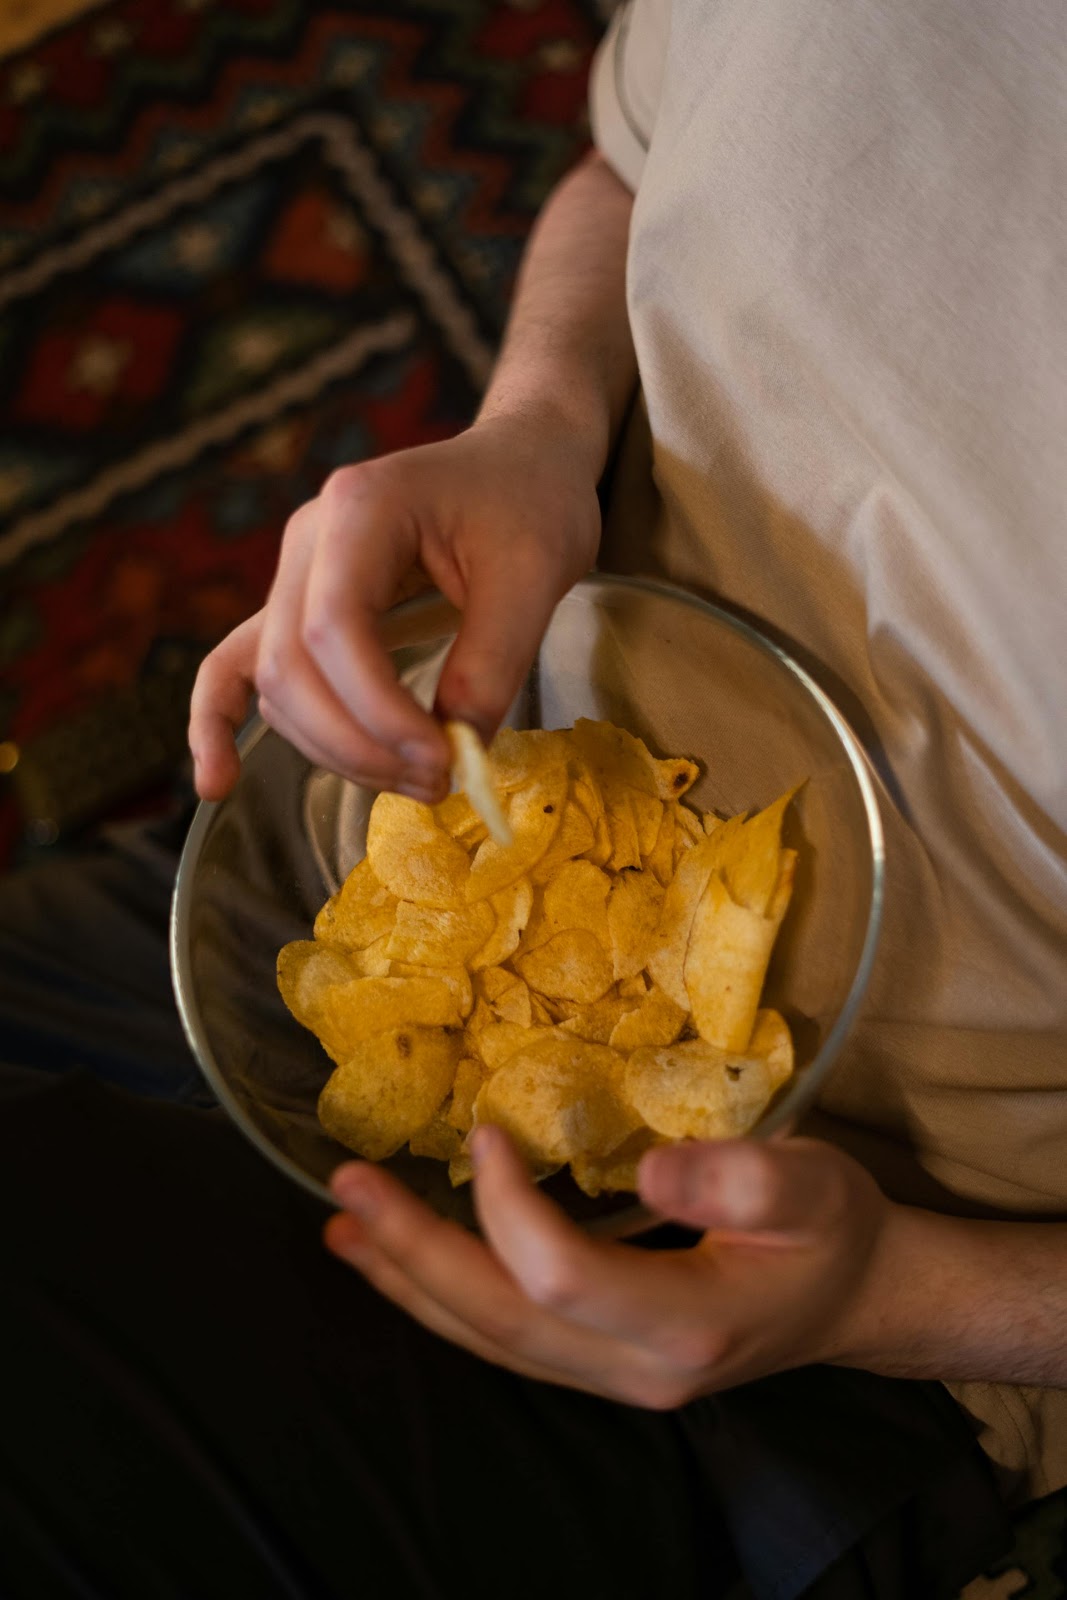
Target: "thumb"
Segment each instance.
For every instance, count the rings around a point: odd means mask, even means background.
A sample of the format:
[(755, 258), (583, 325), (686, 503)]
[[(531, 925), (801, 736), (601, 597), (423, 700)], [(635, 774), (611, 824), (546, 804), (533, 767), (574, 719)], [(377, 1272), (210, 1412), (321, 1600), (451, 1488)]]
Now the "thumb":
[(640, 1198), (652, 1209), (666, 1217), (699, 1228), (723, 1232), (787, 1234), (807, 1231), (835, 1205), (842, 1191), (838, 1154), (825, 1144), (810, 1140), (759, 1141), (741, 1139), (718, 1142), (690, 1142), (655, 1148), (643, 1157), (638, 1174)]
[(441, 717), (470, 722), (488, 745), (518, 692), (536, 654), (555, 607), (566, 587), (543, 551), (519, 560), (514, 551), (502, 546), (480, 560), (470, 576), (460, 629), (447, 659), (438, 687), (434, 711)]

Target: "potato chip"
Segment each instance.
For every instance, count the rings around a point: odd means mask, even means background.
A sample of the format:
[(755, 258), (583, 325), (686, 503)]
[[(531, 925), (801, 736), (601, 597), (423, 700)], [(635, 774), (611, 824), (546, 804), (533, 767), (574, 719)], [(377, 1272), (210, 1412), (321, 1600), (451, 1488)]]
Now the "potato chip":
[(722, 1049), (743, 1051), (749, 1042), (778, 923), (734, 902), (720, 875), (714, 872), (695, 911), (684, 967), (684, 978), (693, 1022), (702, 1039)]
[(391, 932), (398, 900), (376, 876), (368, 860), (364, 859), (352, 869), (340, 890), (322, 908), (315, 919), (314, 932), (316, 938), (345, 948), (356, 950), (366, 948)]
[(612, 952), (613, 975), (616, 981), (632, 978), (645, 969), (652, 955), (664, 899), (664, 892), (651, 871), (636, 869), (619, 874), (611, 888), (606, 910), (607, 942)]
[(327, 992), (334, 987), (350, 983), (361, 975), (357, 966), (358, 952), (349, 953), (343, 949), (315, 940), (290, 942), (280, 950), (277, 960), (277, 979), (279, 991), (290, 1012), (305, 1026), (314, 1029), (314, 1024), (310, 1019), (319, 1015)]
[(678, 1005), (687, 1008), (689, 1003), (684, 974), (684, 964), (697, 905), (715, 868), (717, 858), (713, 841), (708, 838), (699, 846), (693, 846), (684, 853), (666, 890), (647, 968), (651, 977)]
[(432, 808), (437, 825), (452, 837), (459, 840), (468, 850), (475, 843), (488, 836), (488, 829), (465, 793), (455, 792), (450, 794), (441, 802)]
[(550, 1038), (513, 1056), (486, 1080), (475, 1102), (475, 1124), (492, 1123), (507, 1130), (522, 1154), (538, 1168), (556, 1168), (579, 1153), (602, 1157), (618, 1147), (640, 1124), (618, 1092), (622, 1069), (622, 1059), (605, 1047), (576, 1040)]
[(462, 1134), (448, 1122), (442, 1113), (438, 1113), (423, 1128), (416, 1130), (409, 1138), (409, 1148), (413, 1155), (440, 1161), (449, 1161), (460, 1152), (462, 1145)]
[(504, 848), (491, 839), (484, 840), (475, 853), (465, 891), (468, 901), (476, 901), (501, 892), (529, 872), (546, 853), (558, 831), (567, 799), (569, 779), (565, 767), (548, 768), (545, 773), (511, 796), (507, 815), (514, 835), (514, 844)]
[(495, 928), (495, 920), (491, 907), (485, 902), (445, 909), (400, 901), (397, 906), (395, 923), (386, 946), (391, 959), (424, 965), (462, 965), (489, 940)]
[(462, 906), (472, 866), (463, 847), (438, 826), (431, 807), (393, 792), (379, 793), (371, 809), (367, 837), (367, 857), (377, 878), (400, 899), (445, 910)]
[(634, 977), (621, 980), (617, 985), (619, 997), (640, 1000), (649, 992), (651, 987), (647, 978), (643, 972), (639, 972)]
[(576, 1184), (593, 1199), (603, 1192), (637, 1191), (637, 1170), (641, 1159), (648, 1149), (663, 1141), (648, 1128), (642, 1127), (629, 1136), (616, 1150), (606, 1157), (593, 1157), (582, 1154), (572, 1158), (571, 1170)]
[(521, 877), (507, 888), (489, 897), (488, 903), (496, 920), (495, 929), (483, 947), (477, 950), (469, 962), (473, 971), (498, 965), (512, 956), (518, 948), (531, 916), (534, 896), (533, 887), (528, 877)]
[(635, 1009), (638, 1002), (610, 994), (597, 1002), (574, 1010), (571, 1016), (559, 1024), (561, 1031), (593, 1043), (608, 1044), (622, 1019)]
[(331, 1076), (321, 1094), (318, 1105), (320, 1122), (330, 1135), (365, 1159), (379, 1162), (394, 1153), (434, 1116), (451, 1088), (461, 1049), (460, 1038), (441, 1029), (404, 1028), (390, 1030), (361, 1041)]
[(794, 1049), (792, 1037), (787, 1022), (779, 1012), (769, 1008), (758, 1011), (746, 1054), (761, 1058), (766, 1062), (772, 1086), (775, 1090), (791, 1077), (794, 1069)]
[(329, 1056), (338, 1063), (348, 1058), (361, 1043), (377, 1034), (405, 1026), (428, 1028), (458, 1028), (461, 1020), (454, 995), (447, 984), (436, 978), (367, 977), (343, 982), (329, 982), (309, 988), (310, 963), (294, 990), (284, 979), (279, 959), (279, 989), (297, 1020), (314, 1032)]
[(398, 961), (392, 961), (389, 966), (389, 976), (410, 978), (425, 977), (437, 979), (445, 983), (452, 992), (460, 1019), (468, 1017), (472, 1011), (474, 1000), (472, 981), (465, 967), (459, 965), (441, 966), (423, 965)]
[[(655, 1142), (747, 1130), (793, 1070), (793, 1044), (785, 1018), (759, 1004), (770, 948), (789, 901), (797, 856), (780, 844), (787, 794), (749, 819), (696, 812), (679, 801), (699, 774), (694, 761), (655, 758), (641, 739), (604, 721), (581, 720), (573, 730), (501, 731), (486, 758), (472, 729), (451, 730), (458, 777), (513, 830), (510, 845), (492, 839), (469, 794), (455, 793), (433, 809), (387, 793), (371, 809), (367, 855), (316, 919), (316, 939), (287, 946), (279, 956), (279, 988), (290, 1008), (341, 1065), (324, 1097), (325, 1114), (357, 1150), (394, 1149), (406, 1140), (413, 1154), (446, 1161), (453, 1184), (473, 1174), (465, 1140), (478, 1119), (508, 1126), (539, 1177), (570, 1161), (576, 1182), (590, 1195), (635, 1187), (640, 1156)], [(406, 1037), (420, 1061), (433, 1038), (453, 1071), (413, 1087), (390, 1039)], [(344, 1064), (355, 1060), (364, 1068), (358, 1083)]]
[(747, 1131), (763, 1110), (774, 1091), (766, 1060), (720, 1050), (704, 1040), (694, 1040), (663, 1048), (638, 1049), (627, 1060), (624, 1073), (624, 1093), (640, 1117), (655, 1132), (673, 1139), (711, 1139), (735, 1137)]
[(646, 1047), (662, 1047), (673, 1044), (680, 1036), (688, 1019), (688, 1013), (661, 990), (654, 988), (641, 1003), (621, 1017), (607, 1040), (612, 1048), (624, 1052)]
[(652, 849), (643, 859), (644, 868), (653, 874), (662, 887), (666, 887), (673, 876), (675, 868), (675, 845), (677, 828), (673, 806), (664, 805), (655, 843)]
[(521, 731), (509, 728), (500, 728), (489, 750), (496, 786), (505, 793), (516, 791), (540, 779), (553, 767), (566, 769), (571, 753), (570, 731), (534, 729)]
[(457, 788), (464, 793), (486, 826), (490, 837), (501, 847), (511, 846), (514, 841), (512, 830), (500, 804), (492, 764), (477, 732), (470, 724), (450, 720), (444, 727), (452, 750), (453, 776)]
[(450, 1101), (445, 1108), (443, 1114), (450, 1126), (462, 1135), (466, 1135), (473, 1125), (473, 1109), (475, 1100), (487, 1076), (486, 1067), (473, 1056), (464, 1056), (457, 1065)]
[(551, 1035), (550, 1030), (537, 1026), (525, 1027), (510, 1022), (494, 1020), (490, 1025), (481, 1030), (474, 1041), (476, 1053), (483, 1062), (489, 1073), (496, 1072), (511, 1056), (542, 1042)]
[(586, 853), (594, 845), (594, 830), (587, 816), (573, 801), (568, 801), (564, 809), (560, 828), (548, 850), (532, 870), (531, 875), (535, 883), (543, 884), (551, 880), (561, 866)]
[(514, 964), (532, 990), (551, 998), (565, 998), (588, 1004), (601, 998), (614, 982), (610, 957), (595, 936), (586, 929), (569, 929), (555, 935), (527, 955), (516, 957)]
[(530, 990), (525, 982), (517, 976), (510, 985), (500, 993), (492, 1005), (495, 1014), (503, 1021), (511, 1022), (526, 1028), (533, 1027), (533, 1019)]
[(607, 911), (608, 897), (612, 890), (611, 879), (590, 861), (571, 861), (561, 865), (550, 883), (546, 884), (542, 892), (540, 925), (543, 935), (542, 941), (568, 929), (583, 928), (594, 934), (598, 942), (606, 949), (610, 944)]
[[(775, 851), (776, 881), (769, 892), (771, 915), (764, 917), (745, 906), (739, 906), (716, 871), (709, 880), (694, 915), (685, 960), (685, 985), (696, 1033), (723, 1050), (745, 1050), (749, 1043), (771, 954), (792, 886), (795, 855), (790, 850)], [(754, 852), (741, 857), (743, 881), (758, 900), (764, 897), (767, 874), (762, 870), (767, 848), (760, 842), (759, 875), (750, 865)], [(725, 833), (727, 823), (709, 839), (709, 846)]]
[[(628, 797), (635, 824), (639, 857), (643, 859), (652, 853), (658, 837), (664, 809), (663, 803), (658, 798), (646, 795), (636, 790), (630, 792)], [(640, 860), (635, 865), (641, 865)]]

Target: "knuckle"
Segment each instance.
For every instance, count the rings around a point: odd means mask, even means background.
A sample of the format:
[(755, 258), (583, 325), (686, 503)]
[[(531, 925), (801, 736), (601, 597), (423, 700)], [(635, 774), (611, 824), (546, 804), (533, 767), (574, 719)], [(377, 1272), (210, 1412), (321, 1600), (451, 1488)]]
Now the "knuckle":
[(256, 665), (255, 678), (255, 687), (263, 702), (278, 698), (282, 690), (286, 675), (284, 665), (277, 651), (271, 650), (261, 655)]
[(554, 1256), (544, 1262), (537, 1271), (526, 1283), (527, 1292), (537, 1304), (552, 1311), (561, 1312), (571, 1309), (578, 1301), (582, 1292), (582, 1279), (570, 1261), (565, 1258)]
[(371, 494), (379, 494), (389, 480), (390, 472), (386, 458), (376, 458), (337, 468), (328, 476), (320, 492), (320, 500), (328, 511), (349, 505), (353, 500), (362, 499)]
[(314, 603), (308, 605), (301, 621), (300, 635), (303, 646), (313, 657), (318, 658), (329, 645), (341, 625), (341, 608), (337, 597), (326, 591), (316, 598)]

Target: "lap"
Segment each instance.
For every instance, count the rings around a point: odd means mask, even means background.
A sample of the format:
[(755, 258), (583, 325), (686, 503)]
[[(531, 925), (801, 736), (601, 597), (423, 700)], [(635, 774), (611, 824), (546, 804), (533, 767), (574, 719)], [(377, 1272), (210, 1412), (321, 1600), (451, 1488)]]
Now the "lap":
[(948, 1595), (990, 1556), (1003, 1523), (982, 1462), (941, 1389), (824, 1368), (786, 1374), (664, 1416), (531, 1382), (479, 1363), (408, 1321), (320, 1248), (325, 1209), (266, 1164), (221, 1113), (188, 1104), (201, 1093), (169, 999), (165, 921), (173, 853), (135, 838), (0, 886), (0, 1025), (9, 1066), (0, 1078), (0, 1278), (8, 1304), (0, 1331), (0, 1515), (13, 1531), (0, 1547), (0, 1591), (22, 1596), (288, 1597), (541, 1595), (544, 1590), (629, 1597), (734, 1594), (739, 1559), (760, 1600), (811, 1593), (823, 1600)]

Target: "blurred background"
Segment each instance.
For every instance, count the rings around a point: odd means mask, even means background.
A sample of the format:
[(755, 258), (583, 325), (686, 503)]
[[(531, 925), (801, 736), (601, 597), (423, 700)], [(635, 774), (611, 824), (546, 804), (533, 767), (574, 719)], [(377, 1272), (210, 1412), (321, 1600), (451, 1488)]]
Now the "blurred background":
[(609, 5), (588, 0), (119, 0), (0, 0), (0, 869), (69, 848), (89, 826), (166, 809), (182, 784), (188, 695), (200, 656), (263, 601), (285, 520), (336, 465), (453, 433), (469, 420), (491, 363), (524, 239), (543, 198), (587, 145), (586, 72)]

